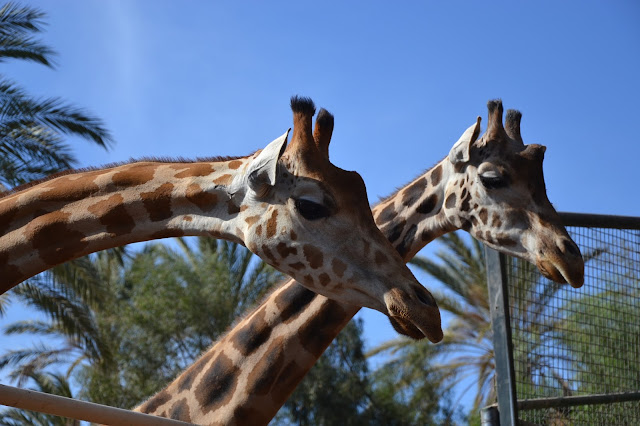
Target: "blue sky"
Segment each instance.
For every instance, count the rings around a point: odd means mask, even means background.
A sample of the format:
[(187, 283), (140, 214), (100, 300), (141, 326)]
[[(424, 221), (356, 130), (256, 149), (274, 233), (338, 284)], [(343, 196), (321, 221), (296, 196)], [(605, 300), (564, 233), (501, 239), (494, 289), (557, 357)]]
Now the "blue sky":
[[(330, 158), (337, 166), (361, 172), (372, 204), (444, 157), (462, 132), (481, 114), (486, 123), (486, 101), (502, 97), (505, 107), (523, 111), (522, 132), (525, 143), (546, 144), (545, 171), (548, 195), (558, 210), (640, 216), (637, 170), (640, 140), (636, 127), (640, 114), (640, 3), (634, 1), (438, 2), (326, 1), (208, 2), (85, 0), (51, 2), (42, 0), (26, 2), (47, 12), (49, 25), (42, 38), (59, 53), (55, 71), (28, 62), (0, 64), (3, 72), (36, 96), (59, 96), (102, 117), (117, 142), (108, 153), (83, 141), (72, 141), (82, 166), (93, 166), (140, 157), (187, 157), (249, 154), (283, 133), (291, 124), (290, 95), (306, 95), (333, 113), (336, 121)], [(368, 346), (396, 336), (383, 315), (363, 310)], [(418, 276), (428, 289), (437, 285), (425, 276)], [(436, 243), (419, 254), (432, 255)]]

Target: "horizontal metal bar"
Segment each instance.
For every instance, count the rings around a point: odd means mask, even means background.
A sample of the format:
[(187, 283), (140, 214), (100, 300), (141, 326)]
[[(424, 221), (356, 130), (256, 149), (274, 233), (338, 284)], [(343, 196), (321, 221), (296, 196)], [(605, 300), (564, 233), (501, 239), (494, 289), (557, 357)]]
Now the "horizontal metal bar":
[(33, 411), (108, 425), (138, 425), (142, 426), (165, 425), (187, 425), (192, 424), (154, 416), (103, 405), (30, 390), (17, 388), (0, 384), (0, 404)]
[(597, 394), (582, 396), (572, 396), (548, 398), (542, 398), (523, 400), (517, 400), (518, 410), (530, 410), (548, 408), (554, 408), (574, 406), (585, 405), (591, 405), (617, 403), (635, 401), (640, 401), (640, 392), (625, 392), (621, 393)]
[(566, 212), (558, 212), (565, 226), (574, 226), (596, 228), (632, 229), (636, 230), (640, 230), (640, 217), (623, 216), (590, 214)]

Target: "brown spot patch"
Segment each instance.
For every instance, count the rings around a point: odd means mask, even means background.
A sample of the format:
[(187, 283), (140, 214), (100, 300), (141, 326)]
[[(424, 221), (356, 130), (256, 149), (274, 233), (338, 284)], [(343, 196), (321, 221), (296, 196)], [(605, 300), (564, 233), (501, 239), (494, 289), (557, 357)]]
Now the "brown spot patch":
[(495, 228), (500, 228), (502, 225), (502, 221), (499, 215), (498, 214), (494, 214), (492, 220), (492, 224), (491, 226)]
[(282, 322), (287, 323), (294, 319), (313, 301), (317, 294), (300, 285), (291, 285), (283, 291), (279, 293), (275, 300), (276, 305), (279, 311)]
[(336, 336), (335, 330), (349, 319), (347, 314), (339, 304), (330, 300), (326, 300), (325, 303), (318, 312), (299, 328), (298, 333), (302, 346), (318, 358)]
[(171, 205), (172, 192), (174, 187), (174, 185), (170, 183), (164, 183), (155, 190), (150, 192), (144, 192), (140, 194), (142, 201), (151, 221), (154, 222), (168, 219), (172, 216)]
[(376, 215), (374, 215), (375, 217), (376, 224), (379, 225), (386, 223), (392, 220), (396, 216), (396, 212), (394, 207), (393, 202), (390, 203)]
[(245, 356), (248, 356), (254, 352), (264, 344), (270, 337), (272, 330), (269, 324), (265, 321), (266, 315), (266, 306), (262, 305), (258, 311), (254, 314), (251, 317), (246, 324), (237, 331), (232, 334), (231, 339), (233, 346), (241, 353)]
[(516, 242), (505, 234), (499, 234), (496, 238), (497, 243), (499, 246), (506, 247), (515, 246)]
[(258, 224), (255, 230), (256, 235), (261, 236), (262, 234), (262, 224)]
[(236, 237), (243, 241), (245, 240), (244, 232), (238, 227), (235, 228)]
[(206, 366), (213, 357), (215, 357), (218, 352), (214, 350), (209, 350), (202, 356), (198, 359), (184, 372), (180, 375), (176, 381), (176, 384), (179, 390), (182, 391), (188, 390), (192, 388), (195, 377), (202, 371), (204, 370)]
[(247, 392), (251, 395), (268, 395), (277, 379), (280, 374), (288, 374), (282, 369), (285, 360), (284, 345), (284, 337), (279, 337), (271, 342), (263, 358), (249, 374), (247, 381), (248, 387)]
[(295, 241), (296, 239), (297, 241), (297, 235), (292, 229), (290, 232), (290, 236), (291, 240)]
[(47, 183), (49, 189), (38, 194), (38, 200), (44, 202), (69, 202), (88, 198), (100, 190), (100, 187), (92, 181), (98, 176), (105, 174), (105, 170), (100, 170), (59, 177)]
[(115, 194), (104, 200), (96, 203), (88, 207), (88, 211), (96, 216), (101, 224), (105, 226), (107, 232), (116, 235), (123, 235), (131, 232), (135, 226), (135, 222), (122, 203), (124, 199), (120, 194)]
[(307, 244), (303, 246), (303, 252), (306, 259), (309, 263), (309, 265), (312, 269), (316, 269), (323, 265), (323, 255), (321, 251), (312, 245)]
[(339, 259), (337, 258), (333, 258), (332, 261), (332, 269), (335, 274), (340, 278), (342, 278), (347, 267), (347, 265)]
[(424, 230), (422, 233), (422, 234), (421, 238), (423, 242), (430, 242), (434, 240), (435, 238), (435, 234), (432, 232), (428, 230)]
[(157, 394), (151, 399), (140, 406), (139, 411), (143, 413), (149, 414), (153, 414), (158, 408), (167, 402), (171, 399), (171, 396), (165, 389)]
[(422, 201), (416, 209), (416, 212), (422, 214), (426, 214), (431, 213), (434, 209), (437, 203), (438, 197), (434, 194), (429, 195), (426, 199)]
[(396, 249), (401, 256), (407, 261), (406, 257), (409, 252), (409, 250), (413, 245), (415, 241), (415, 237), (417, 229), (417, 225), (413, 223), (408, 229), (404, 237), (401, 242), (397, 244)]
[(286, 243), (282, 242), (280, 242), (276, 247), (276, 249), (282, 258), (286, 258), (290, 255), (296, 255), (298, 250), (294, 247), (289, 247)]
[(406, 225), (406, 221), (405, 219), (401, 219), (398, 223), (394, 224), (392, 228), (388, 231), (385, 229), (383, 232), (387, 238), (391, 243), (395, 242), (402, 234), (403, 231)]
[(456, 195), (453, 193), (447, 197), (445, 204), (446, 208), (450, 208), (448, 209), (455, 207), (456, 199)]
[(208, 176), (215, 171), (213, 164), (207, 163), (195, 163), (191, 164), (185, 164), (173, 165), (173, 168), (181, 171), (175, 175), (175, 178), (200, 177)]
[(145, 184), (149, 182), (153, 179), (156, 170), (158, 166), (154, 164), (148, 164), (142, 163), (138, 164), (134, 163), (134, 164), (127, 165), (121, 170), (113, 174), (112, 179), (112, 184), (118, 187), (130, 187)]
[(192, 216), (188, 215), (185, 215), (183, 219), (184, 221), (191, 222), (193, 220)]
[(288, 265), (289, 267), (297, 271), (299, 271), (307, 267), (304, 264), (300, 262), (296, 262)]
[(483, 224), (487, 224), (488, 222), (488, 212), (485, 208), (481, 208), (478, 214), (479, 219), (481, 220)]
[(191, 183), (187, 188), (185, 196), (187, 200), (196, 205), (203, 212), (212, 210), (218, 202), (218, 198), (217, 194), (210, 193), (202, 190), (199, 184)]
[(431, 171), (431, 176), (430, 174), (431, 180), (431, 185), (434, 186), (438, 185), (440, 183), (442, 176), (442, 166), (443, 165), (439, 164)]
[(261, 250), (263, 254), (267, 257), (270, 262), (269, 263), (273, 265), (278, 263), (276, 258), (271, 251), (267, 245), (262, 245)]
[(260, 220), (260, 215), (253, 215), (255, 216), (250, 216), (245, 218), (245, 221), (250, 228), (259, 218)]
[(83, 249), (89, 244), (83, 240), (85, 236), (84, 233), (69, 228), (67, 221), (71, 214), (55, 211), (41, 216), (33, 220), (27, 225), (25, 233), (28, 239), (31, 239), (33, 248), (38, 251), (40, 258), (47, 264), (52, 266), (75, 258), (81, 255)]
[(329, 274), (323, 273), (321, 274), (320, 274), (318, 278), (320, 283), (323, 287), (326, 287), (331, 281)]
[(168, 417), (174, 420), (179, 420), (185, 422), (191, 422), (189, 407), (186, 398), (182, 398), (182, 399), (176, 402), (169, 410)]
[(310, 275), (305, 275), (303, 278), (304, 284), (309, 287), (315, 287), (315, 283), (313, 277)]
[(238, 160), (233, 160), (228, 163), (228, 168), (231, 169), (237, 169), (242, 165), (242, 161)]
[(266, 236), (267, 238), (271, 238), (276, 234), (277, 228), (277, 222), (278, 210), (274, 209), (266, 225)]
[(203, 412), (206, 413), (214, 410), (219, 407), (224, 405), (230, 401), (236, 389), (239, 370), (225, 354), (220, 352), (214, 360), (211, 366), (201, 379), (195, 390), (195, 395)]
[(409, 207), (410, 205), (414, 204), (417, 199), (423, 191), (428, 184), (427, 180), (423, 177), (421, 177), (405, 189), (402, 194), (402, 202), (405, 207)]
[(232, 175), (230, 174), (224, 174), (214, 179), (213, 182), (216, 184), (222, 185), (226, 185), (230, 184), (232, 179)]

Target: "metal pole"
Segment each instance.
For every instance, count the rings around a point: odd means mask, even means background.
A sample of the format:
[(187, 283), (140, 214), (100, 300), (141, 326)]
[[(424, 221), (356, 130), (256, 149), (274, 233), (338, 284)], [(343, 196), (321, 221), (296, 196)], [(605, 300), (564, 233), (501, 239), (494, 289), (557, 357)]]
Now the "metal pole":
[(192, 424), (183, 422), (107, 406), (29, 390), (0, 385), (0, 404), (69, 418), (109, 425), (138, 425), (142, 426), (167, 425), (187, 425)]
[(515, 376), (512, 354), (513, 350), (510, 325), (505, 255), (501, 254), (496, 251), (485, 246), (485, 254), (492, 329), (496, 371), (496, 380), (500, 426), (515, 426), (518, 418), (517, 410)]
[(494, 404), (481, 409), (481, 426), (500, 426), (500, 423), (498, 407)]

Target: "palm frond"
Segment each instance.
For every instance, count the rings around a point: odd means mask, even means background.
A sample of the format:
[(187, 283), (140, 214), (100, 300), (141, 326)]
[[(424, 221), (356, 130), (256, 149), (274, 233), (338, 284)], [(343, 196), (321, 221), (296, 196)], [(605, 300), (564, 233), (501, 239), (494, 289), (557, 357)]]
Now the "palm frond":
[(30, 34), (41, 32), (44, 24), (42, 20), (45, 15), (40, 10), (26, 6), (20, 6), (14, 3), (6, 3), (0, 10), (0, 62), (8, 58), (28, 60), (33, 61), (48, 66), (52, 66), (51, 56), (55, 53), (49, 47), (34, 39)]

